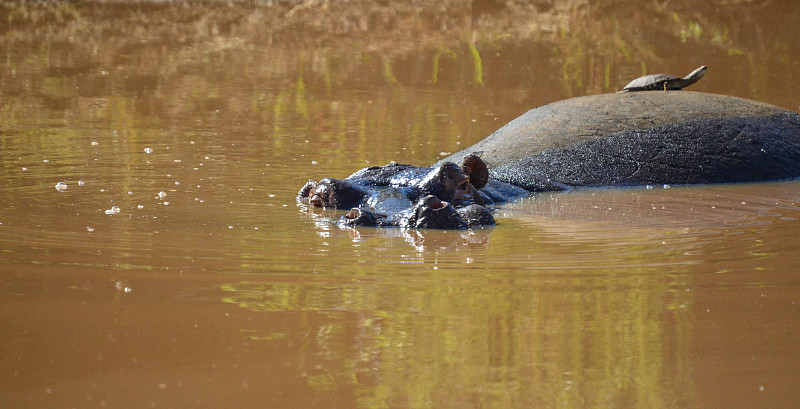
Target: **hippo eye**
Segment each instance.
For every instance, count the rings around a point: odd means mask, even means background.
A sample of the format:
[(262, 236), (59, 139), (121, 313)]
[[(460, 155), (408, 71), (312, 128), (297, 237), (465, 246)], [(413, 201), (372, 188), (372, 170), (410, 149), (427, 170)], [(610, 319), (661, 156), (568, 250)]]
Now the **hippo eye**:
[(423, 206), (434, 209), (438, 209), (442, 207), (446, 206), (447, 202), (443, 202), (438, 198), (432, 195), (428, 195), (420, 199), (418, 203), (419, 207), (423, 207)]

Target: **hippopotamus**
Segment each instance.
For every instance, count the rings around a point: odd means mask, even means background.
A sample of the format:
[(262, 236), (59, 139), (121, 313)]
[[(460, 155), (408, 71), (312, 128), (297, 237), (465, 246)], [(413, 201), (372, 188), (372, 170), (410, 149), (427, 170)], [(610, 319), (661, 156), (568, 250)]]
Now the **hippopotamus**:
[(428, 167), (395, 164), (365, 168), (342, 180), (326, 178), (319, 182), (309, 181), (298, 194), (298, 200), (316, 206), (350, 210), (338, 223), (345, 225), (398, 226), (402, 227), (460, 229), (496, 223), (486, 205), (503, 202), (535, 192), (572, 189), (580, 187), (631, 186), (749, 182), (788, 179), (800, 176), (800, 114), (768, 104), (736, 97), (689, 91), (604, 94), (566, 99), (530, 110), (477, 143)]
[(314, 206), (350, 210), (348, 214), (339, 219), (339, 224), (351, 226), (393, 226), (417, 228), (463, 229), (476, 226), (495, 224), (494, 218), (485, 206), (529, 194), (528, 190), (505, 183), (489, 180), (489, 171), (485, 163), (476, 155), (467, 155), (459, 166), (452, 162), (444, 162), (434, 167), (424, 168), (395, 163), (382, 166), (375, 166), (362, 169), (343, 180), (326, 178), (318, 182), (311, 180), (298, 192), (298, 200)]

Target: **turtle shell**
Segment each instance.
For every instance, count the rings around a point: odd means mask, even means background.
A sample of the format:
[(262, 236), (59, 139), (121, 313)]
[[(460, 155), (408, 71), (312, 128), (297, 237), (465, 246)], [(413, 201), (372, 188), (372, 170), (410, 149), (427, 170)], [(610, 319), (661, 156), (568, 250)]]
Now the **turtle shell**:
[(663, 89), (665, 82), (680, 79), (681, 77), (669, 74), (653, 74), (649, 75), (643, 76), (633, 80), (624, 87), (625, 90), (642, 90)]

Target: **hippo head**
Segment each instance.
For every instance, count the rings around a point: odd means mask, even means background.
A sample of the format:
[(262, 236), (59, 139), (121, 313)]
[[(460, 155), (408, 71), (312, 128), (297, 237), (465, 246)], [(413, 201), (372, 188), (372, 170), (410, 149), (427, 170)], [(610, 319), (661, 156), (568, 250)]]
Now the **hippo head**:
[(323, 179), (318, 183), (311, 180), (298, 192), (298, 200), (313, 206), (352, 210), (340, 220), (340, 224), (351, 226), (396, 226), (414, 228), (428, 228), (461, 229), (473, 226), (494, 224), (494, 220), (488, 210), (483, 206), (485, 202), (479, 191), (488, 181), (488, 168), (477, 155), (469, 155), (460, 166), (448, 161), (434, 168), (420, 168), (394, 164), (363, 169), (343, 180), (329, 178)]

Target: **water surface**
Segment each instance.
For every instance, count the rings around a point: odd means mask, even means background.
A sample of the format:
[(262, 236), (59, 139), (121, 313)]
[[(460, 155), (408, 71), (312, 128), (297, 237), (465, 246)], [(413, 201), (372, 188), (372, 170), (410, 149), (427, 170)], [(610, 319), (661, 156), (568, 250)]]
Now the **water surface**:
[(799, 7), (793, 2), (611, 2), (601, 7), (577, 1), (514, 3), (452, 1), (414, 4), (291, 3), (275, 6), (247, 3), (0, 3), (6, 16), (0, 24), (0, 331), (0, 407), (172, 407), (511, 408), (515, 407), (710, 408), (792, 407), (800, 398), (800, 246), (797, 242), (800, 184), (796, 181), (710, 186), (658, 186), (540, 194), (497, 208), (498, 226), (470, 231), (406, 231), (398, 229), (341, 229), (332, 223), (342, 212), (306, 208), (295, 203), (295, 194), (308, 178), (343, 177), (364, 166), (398, 161), (424, 166), (474, 143), (528, 109), (569, 97), (616, 91), (637, 75), (658, 72), (686, 73), (705, 63), (710, 73), (691, 89), (755, 99), (799, 111), (800, 87), (792, 79), (800, 64)]

